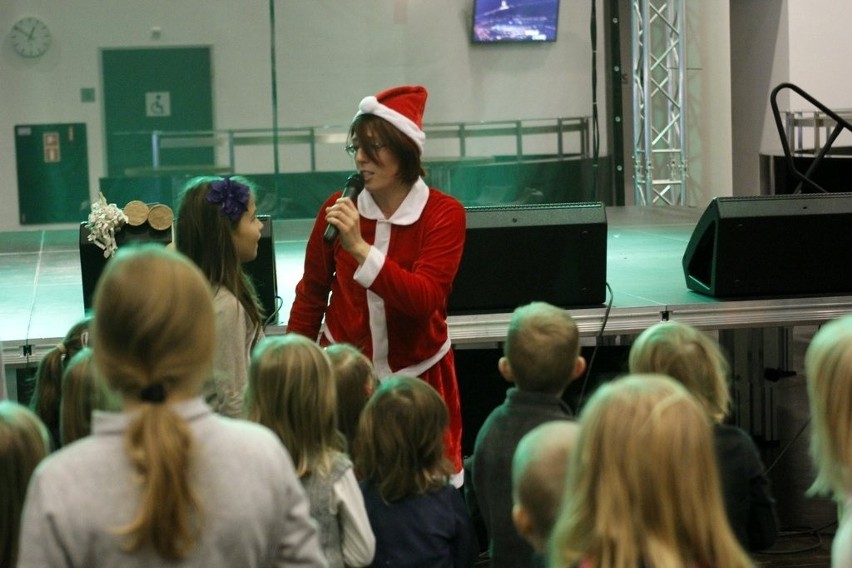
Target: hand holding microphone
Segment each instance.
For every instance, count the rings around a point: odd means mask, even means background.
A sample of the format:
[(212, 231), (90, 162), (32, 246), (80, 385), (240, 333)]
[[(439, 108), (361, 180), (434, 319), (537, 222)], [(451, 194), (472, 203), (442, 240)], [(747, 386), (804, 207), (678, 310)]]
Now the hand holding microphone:
[[(348, 198), (355, 202), (359, 194), (364, 189), (364, 179), (358, 172), (348, 177), (342, 193), (341, 198)], [(330, 242), (337, 238), (339, 232), (337, 227), (329, 223), (326, 228), (323, 234), (323, 238), (326, 242)]]

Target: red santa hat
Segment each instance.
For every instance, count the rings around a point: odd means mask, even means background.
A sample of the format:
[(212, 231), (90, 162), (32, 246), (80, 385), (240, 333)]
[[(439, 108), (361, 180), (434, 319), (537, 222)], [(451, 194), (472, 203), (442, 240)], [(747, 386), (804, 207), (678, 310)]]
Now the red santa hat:
[(425, 141), (425, 134), (422, 129), (422, 119), (428, 94), (424, 87), (407, 85), (395, 87), (381, 92), (374, 96), (365, 97), (359, 104), (359, 111), (356, 116), (363, 114), (373, 114), (388, 121), (403, 133), (414, 141), (422, 153)]

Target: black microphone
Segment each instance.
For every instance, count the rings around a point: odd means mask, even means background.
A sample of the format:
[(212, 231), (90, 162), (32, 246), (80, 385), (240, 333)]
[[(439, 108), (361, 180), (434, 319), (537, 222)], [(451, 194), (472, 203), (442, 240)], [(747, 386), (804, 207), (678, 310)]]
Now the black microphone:
[[(364, 180), (360, 173), (354, 173), (347, 180), (341, 196), (343, 198), (349, 198), (354, 202), (364, 187)], [(338, 228), (335, 226), (329, 223), (324, 231), (323, 238), (326, 242), (332, 242), (338, 235)]]

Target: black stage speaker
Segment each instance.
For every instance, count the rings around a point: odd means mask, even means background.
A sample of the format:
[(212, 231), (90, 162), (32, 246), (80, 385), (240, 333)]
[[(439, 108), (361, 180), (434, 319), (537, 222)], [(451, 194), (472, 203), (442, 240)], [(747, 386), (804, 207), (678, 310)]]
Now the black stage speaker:
[(805, 295), (845, 294), (852, 292), (852, 193), (823, 193), (783, 196), (737, 197), (715, 198), (701, 216), (688, 243), (682, 262), (687, 288), (718, 298), (770, 297)]
[[(272, 220), (269, 215), (257, 215), (263, 224), (257, 258), (243, 266), (252, 279), (267, 318), (275, 313), (277, 301), (277, 275), (276, 271)], [(86, 313), (91, 309), (94, 291), (98, 280), (108, 259), (103, 257), (103, 251), (96, 245), (88, 241), (89, 232), (84, 221), (80, 226), (79, 244), (84, 303)], [(132, 243), (154, 242), (166, 245), (173, 241), (172, 228), (161, 231), (155, 230), (146, 223), (139, 226), (124, 225), (116, 234), (116, 242), (119, 248)]]
[(585, 203), (474, 207), (467, 208), (467, 231), (464, 252), (448, 303), (448, 313), (454, 314), (491, 313), (510, 312), (520, 305), (535, 301), (545, 301), (564, 308), (592, 306), (604, 303), (606, 294), (607, 222), (603, 202)]
[(278, 301), (277, 276), (273, 231), (273, 223), (270, 215), (257, 215), (263, 224), (257, 256), (254, 260), (243, 265), (246, 272), (252, 279), (266, 317), (272, 323), (277, 323), (279, 306)]
[[(104, 250), (88, 240), (89, 231), (86, 227), (86, 222), (81, 222), (79, 233), (79, 245), (84, 309), (87, 314), (92, 307), (94, 292), (99, 278), (106, 264), (109, 259), (104, 257)], [(135, 226), (125, 224), (115, 235), (116, 243), (119, 248), (132, 243), (147, 243), (151, 242), (166, 245), (172, 242), (173, 238), (172, 226), (164, 230), (153, 229), (147, 222), (141, 225)]]

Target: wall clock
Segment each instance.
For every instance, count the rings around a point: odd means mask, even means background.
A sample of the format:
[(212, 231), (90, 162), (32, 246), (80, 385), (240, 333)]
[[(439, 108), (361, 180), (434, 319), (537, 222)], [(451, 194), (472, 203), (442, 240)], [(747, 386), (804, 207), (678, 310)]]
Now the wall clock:
[(30, 16), (18, 20), (13, 26), (10, 34), (13, 47), (18, 54), (24, 57), (31, 58), (36, 58), (45, 54), (51, 45), (52, 38), (49, 29), (45, 23), (39, 18)]

